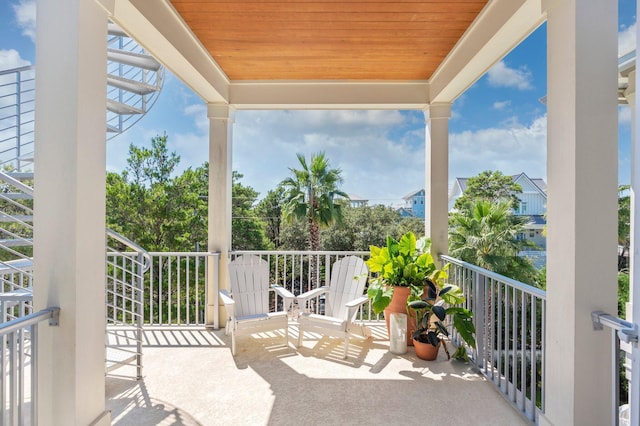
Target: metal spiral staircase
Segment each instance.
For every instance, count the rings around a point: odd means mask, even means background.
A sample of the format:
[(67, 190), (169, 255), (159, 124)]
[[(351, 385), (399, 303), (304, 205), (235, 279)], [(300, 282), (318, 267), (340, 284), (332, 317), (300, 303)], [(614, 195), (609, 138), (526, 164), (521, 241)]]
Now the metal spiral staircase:
[[(33, 65), (0, 72), (0, 308), (3, 322), (32, 312), (31, 302), (24, 297), (31, 293), (33, 281), (33, 198), (35, 98), (35, 70)], [(105, 283), (107, 312), (107, 373), (123, 365), (136, 367), (135, 377), (141, 377), (141, 328), (143, 320), (143, 293), (144, 275), (150, 264), (150, 257), (143, 248), (107, 228), (107, 274)], [(106, 141), (127, 130), (143, 117), (153, 106), (161, 91), (164, 78), (164, 67), (113, 23), (108, 23)]]

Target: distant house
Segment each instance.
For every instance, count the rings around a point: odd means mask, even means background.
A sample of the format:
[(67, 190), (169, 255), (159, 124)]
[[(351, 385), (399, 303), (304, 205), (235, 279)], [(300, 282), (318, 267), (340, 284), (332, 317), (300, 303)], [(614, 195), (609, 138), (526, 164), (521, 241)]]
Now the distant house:
[(355, 208), (358, 207), (364, 207), (368, 205), (368, 199), (363, 198), (355, 194), (349, 194), (350, 202), (350, 206)]
[[(529, 178), (524, 172), (510, 177), (514, 182), (519, 184), (522, 188), (522, 193), (516, 195), (521, 202), (518, 209), (514, 210), (514, 214), (520, 216), (529, 216), (530, 223), (526, 228), (525, 232), (521, 233), (520, 238), (532, 241), (544, 250), (546, 250), (546, 238), (543, 234), (543, 230), (546, 225), (546, 217), (545, 219), (547, 197), (546, 188), (546, 183), (543, 179), (537, 178)], [(456, 201), (462, 194), (467, 187), (467, 182), (469, 178), (456, 178), (449, 193), (449, 212), (453, 209)], [(541, 263), (539, 259), (533, 263), (537, 265)], [(537, 251), (538, 257), (541, 253)]]
[(425, 220), (425, 189), (420, 189), (409, 194), (403, 197), (405, 204), (398, 210), (402, 217), (417, 217)]
[[(354, 194), (348, 194), (349, 199), (348, 201), (350, 206), (355, 208), (360, 207), (364, 207), (368, 205), (369, 200), (361, 197), (361, 196)], [(340, 196), (336, 196), (335, 199), (338, 200), (345, 200), (345, 198)]]
[(397, 210), (401, 217), (404, 218), (411, 218), (416, 217), (412, 210), (410, 208), (406, 207), (402, 206), (404, 207), (399, 207)]

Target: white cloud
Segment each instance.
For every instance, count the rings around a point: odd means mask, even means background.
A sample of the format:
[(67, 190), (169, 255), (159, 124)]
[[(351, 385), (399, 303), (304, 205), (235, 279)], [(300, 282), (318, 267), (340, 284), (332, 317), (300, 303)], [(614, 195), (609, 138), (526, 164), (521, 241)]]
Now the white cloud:
[(206, 106), (202, 103), (188, 105), (184, 109), (184, 115), (193, 117), (196, 128), (201, 132), (208, 134), (209, 128), (209, 120), (207, 116), (207, 110)]
[(12, 69), (28, 65), (30, 65), (30, 62), (20, 57), (19, 52), (13, 49), (5, 50), (0, 50), (0, 70)]
[(488, 81), (491, 86), (498, 87), (516, 88), (520, 90), (528, 90), (533, 88), (532, 84), (532, 73), (524, 66), (517, 69), (508, 67), (504, 61), (500, 61), (487, 72)]
[(636, 24), (634, 23), (628, 27), (622, 29), (618, 34), (618, 51), (619, 55), (623, 55), (628, 53), (636, 48)]
[(497, 101), (493, 103), (493, 108), (497, 110), (502, 110), (510, 106), (511, 102), (512, 101), (507, 100), (505, 101)]
[(22, 34), (28, 37), (33, 41), (35, 41), (36, 33), (36, 0), (21, 0), (16, 4), (12, 5), (15, 13), (18, 26), (22, 29)]
[(344, 180), (343, 189), (348, 193), (355, 193), (369, 199), (371, 203), (389, 204), (396, 203), (404, 194), (424, 186), (424, 125), (405, 128), (391, 138), (389, 132), (398, 130), (411, 121), (411, 115), (404, 115), (397, 111), (239, 111), (236, 116), (233, 159), (234, 169), (244, 174), (243, 183), (251, 186), (265, 196), (268, 190), (275, 188), (280, 181), (289, 176), (289, 167), (298, 167), (297, 152), (307, 156), (322, 150), (326, 153), (333, 167), (341, 167)]
[(499, 128), (491, 128), (451, 134), (449, 154), (450, 162), (449, 180), (451, 181), (457, 177), (471, 177), (485, 170), (498, 170), (508, 175), (524, 172), (532, 178), (546, 178), (546, 115), (534, 120), (530, 125), (526, 126), (515, 124)]
[[(343, 190), (369, 199), (371, 204), (398, 205), (405, 194), (424, 187), (424, 125), (421, 113), (389, 111), (237, 111), (233, 133), (233, 168), (244, 175), (242, 183), (255, 189), (263, 197), (282, 180), (289, 176), (289, 167), (298, 167), (297, 152), (306, 156), (319, 151), (325, 151), (333, 167), (341, 167), (344, 180)], [(499, 170), (506, 174), (525, 172), (532, 177), (546, 177), (546, 117), (542, 116), (529, 125), (523, 125), (513, 118), (502, 123), (499, 127), (450, 134), (450, 169), (449, 178), (473, 176), (486, 169)], [(189, 166), (196, 167), (208, 160), (208, 123), (205, 106), (193, 104), (183, 109), (183, 113), (192, 120), (193, 125), (182, 132), (172, 131), (169, 135), (169, 149), (181, 155), (181, 170)], [(159, 132), (140, 129), (133, 129), (128, 141), (146, 141)], [(123, 165), (127, 150), (128, 142), (117, 147), (121, 158), (118, 162), (111, 161), (110, 166)], [(109, 143), (109, 149), (117, 149)]]

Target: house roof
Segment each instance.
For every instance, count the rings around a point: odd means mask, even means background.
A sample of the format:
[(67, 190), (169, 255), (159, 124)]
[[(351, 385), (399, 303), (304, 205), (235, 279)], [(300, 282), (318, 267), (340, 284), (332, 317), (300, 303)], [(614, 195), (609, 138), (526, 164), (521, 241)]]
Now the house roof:
[(424, 194), (424, 189), (421, 189), (414, 191), (408, 194), (403, 197), (404, 200), (408, 200), (415, 196), (420, 194), (420, 192), (423, 192)]
[(366, 198), (364, 198), (356, 194), (349, 194), (349, 197), (350, 201), (368, 201), (368, 199)]
[[(519, 174), (513, 175), (511, 177), (514, 182), (521, 178), (526, 178), (536, 186), (542, 194), (546, 197), (546, 190), (547, 186), (545, 181), (541, 178), (529, 178), (524, 172)], [(461, 193), (467, 189), (467, 183), (470, 178), (464, 177), (459, 177), (455, 179), (451, 193), (452, 195), (457, 185), (459, 188)]]

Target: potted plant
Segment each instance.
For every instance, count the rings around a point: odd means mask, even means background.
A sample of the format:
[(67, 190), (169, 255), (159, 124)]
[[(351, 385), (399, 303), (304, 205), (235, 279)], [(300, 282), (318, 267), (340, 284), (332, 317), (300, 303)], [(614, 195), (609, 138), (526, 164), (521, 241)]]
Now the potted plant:
[[(415, 234), (408, 232), (397, 241), (388, 235), (385, 247), (370, 246), (370, 257), (367, 262), (370, 272), (374, 274), (369, 284), (367, 294), (370, 299), (375, 315), (384, 311), (388, 329), (390, 314), (396, 312), (407, 313), (407, 302), (420, 299), (424, 293), (427, 280), (437, 280), (446, 274), (443, 270), (439, 270), (436, 266), (431, 255), (428, 251), (430, 244), (427, 238), (416, 239)], [(412, 326), (411, 316), (409, 316), (407, 337), (408, 343), (412, 344), (411, 333), (415, 326), (415, 321)]]
[[(465, 299), (461, 289), (454, 285), (447, 284), (440, 287), (441, 281), (436, 280), (427, 282), (427, 296), (422, 299), (409, 302), (409, 306), (415, 313), (417, 328), (412, 335), (417, 356), (423, 359), (432, 360), (436, 359), (439, 347), (442, 343), (449, 360), (451, 356), (446, 345), (444, 338), (449, 336), (448, 326), (445, 322), (448, 316), (450, 325), (454, 328), (469, 347), (475, 348), (475, 328), (473, 324), (471, 311), (457, 305), (464, 303)], [(454, 354), (452, 358), (468, 361), (466, 350), (464, 346), (460, 345)]]

